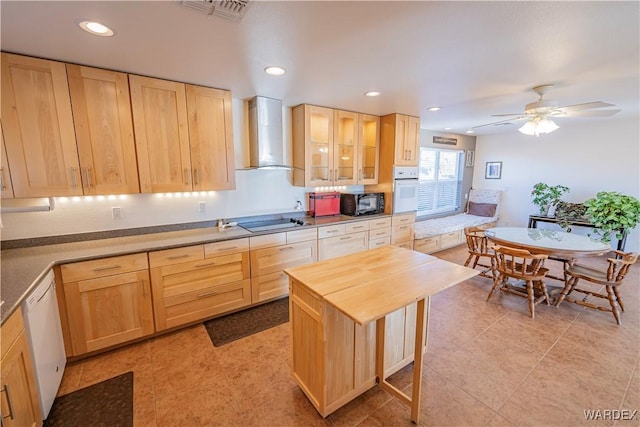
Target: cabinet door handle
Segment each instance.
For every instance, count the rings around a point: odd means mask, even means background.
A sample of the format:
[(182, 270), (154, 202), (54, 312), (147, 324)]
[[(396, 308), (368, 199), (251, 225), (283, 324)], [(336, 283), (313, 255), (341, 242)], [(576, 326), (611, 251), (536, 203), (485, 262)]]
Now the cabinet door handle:
[(189, 177), (190, 173), (189, 172), (189, 168), (185, 168), (184, 171), (185, 184), (190, 184), (190, 180)]
[(111, 265), (113, 266), (102, 267), (98, 267), (93, 269), (94, 272), (99, 272), (109, 270), (122, 268), (121, 267), (120, 265)]
[(4, 190), (6, 189), (4, 175), (4, 168), (0, 168), (0, 186), (2, 190)]
[(146, 299), (146, 290), (145, 281), (144, 279), (140, 281), (142, 282), (141, 283), (143, 295), (143, 299)]
[(352, 238), (349, 236), (344, 236), (346, 237), (341, 237), (340, 240), (348, 240)]
[(285, 246), (287, 247), (283, 247), (279, 248), (279, 251), (284, 251), (294, 249), (292, 246)]
[(214, 291), (210, 292), (198, 295), (198, 298), (202, 298), (215, 295), (219, 293), (218, 291)]
[(90, 178), (89, 167), (85, 167), (85, 175), (87, 186), (87, 188), (91, 188), (91, 182)]
[(177, 259), (186, 258), (190, 256), (187, 254), (182, 254), (180, 255), (170, 256), (166, 258), (169, 260), (173, 260)]
[(208, 263), (207, 263), (195, 265), (195, 268), (201, 268), (205, 267), (212, 266), (216, 265), (216, 262), (210, 262)]
[(200, 178), (199, 169), (197, 168), (195, 169), (194, 170), (194, 185), (199, 185), (200, 183)]
[(9, 386), (8, 384), (5, 384), (1, 390), (0, 388), (0, 392), (4, 391), (7, 397), (8, 407), (10, 414), (2, 417), (3, 419), (8, 417), (12, 420), (14, 419), (13, 410), (10, 393)]
[(219, 248), (218, 250), (219, 252), (231, 250), (239, 248), (236, 246), (230, 246), (232, 247)]
[(72, 188), (77, 188), (77, 183), (75, 173), (75, 169), (74, 167), (70, 167), (69, 169), (70, 175), (71, 180)]

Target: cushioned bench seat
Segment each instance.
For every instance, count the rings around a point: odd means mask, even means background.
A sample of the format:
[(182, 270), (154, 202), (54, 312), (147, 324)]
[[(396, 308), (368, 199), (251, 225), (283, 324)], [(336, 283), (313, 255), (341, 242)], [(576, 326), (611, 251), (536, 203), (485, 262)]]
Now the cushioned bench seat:
[(430, 253), (465, 243), (464, 228), (471, 226), (479, 226), (485, 228), (494, 227), (497, 223), (501, 197), (501, 190), (480, 190), (472, 189), (469, 194), (469, 205), (466, 212), (445, 217), (419, 221), (414, 224), (414, 250), (426, 253)]

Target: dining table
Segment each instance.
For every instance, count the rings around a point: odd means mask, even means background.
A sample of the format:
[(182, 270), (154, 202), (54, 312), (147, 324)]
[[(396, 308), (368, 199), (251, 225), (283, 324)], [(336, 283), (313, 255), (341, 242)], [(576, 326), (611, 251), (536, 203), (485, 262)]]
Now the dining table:
[[(550, 259), (562, 262), (564, 271), (575, 263), (579, 258), (600, 256), (613, 250), (610, 245), (587, 236), (578, 234), (553, 230), (521, 227), (493, 227), (485, 230), (485, 234), (488, 240), (498, 245), (527, 250), (531, 253), (547, 255)], [(548, 285), (550, 297), (556, 295), (563, 289)], [(547, 273), (547, 277), (566, 283), (566, 273), (561, 278)], [(515, 284), (517, 288), (522, 284)]]

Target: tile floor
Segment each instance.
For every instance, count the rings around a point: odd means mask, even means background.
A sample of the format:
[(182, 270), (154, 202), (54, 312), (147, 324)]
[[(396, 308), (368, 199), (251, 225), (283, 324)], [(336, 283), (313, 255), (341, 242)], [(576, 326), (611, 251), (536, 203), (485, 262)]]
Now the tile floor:
[[(640, 410), (640, 264), (635, 264), (620, 292), (627, 310), (622, 314), (623, 326), (617, 326), (612, 314), (565, 303), (558, 308), (537, 305), (535, 320), (530, 319), (526, 299), (502, 292), (485, 302), (491, 284), (489, 279), (477, 277), (432, 297), (429, 347), (424, 364), (420, 426), (515, 426), (640, 425), (640, 413), (632, 420), (586, 420), (584, 410)], [(289, 332), (286, 324), (217, 348), (213, 347), (204, 327), (199, 325), (77, 362), (67, 367), (59, 394), (65, 394), (130, 370), (134, 371), (134, 425), (141, 426), (410, 426), (409, 409), (385, 392), (375, 387), (323, 420), (289, 376)], [(466, 246), (460, 246), (435, 254), (441, 258), (462, 264), (466, 257)], [(412, 371), (410, 366), (393, 375), (390, 381), (409, 392)], [(629, 416), (628, 412), (611, 412), (618, 418)]]

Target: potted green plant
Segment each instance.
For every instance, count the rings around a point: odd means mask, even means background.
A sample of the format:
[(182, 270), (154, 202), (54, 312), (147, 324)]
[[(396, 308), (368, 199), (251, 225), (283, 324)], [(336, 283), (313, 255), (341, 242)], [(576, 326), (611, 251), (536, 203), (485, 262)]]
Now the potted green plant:
[(634, 197), (615, 192), (598, 192), (595, 198), (589, 199), (583, 203), (587, 208), (586, 215), (595, 226), (594, 231), (601, 241), (608, 243), (611, 239), (611, 235), (615, 232), (615, 236), (618, 240), (622, 238), (622, 230), (628, 232), (636, 227), (640, 220), (640, 201)]
[(533, 197), (533, 202), (539, 209), (540, 215), (548, 216), (550, 207), (556, 205), (560, 200), (563, 194), (567, 193), (571, 190), (566, 186), (560, 185), (551, 186), (545, 183), (539, 182), (533, 186), (531, 194)]

